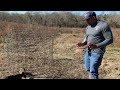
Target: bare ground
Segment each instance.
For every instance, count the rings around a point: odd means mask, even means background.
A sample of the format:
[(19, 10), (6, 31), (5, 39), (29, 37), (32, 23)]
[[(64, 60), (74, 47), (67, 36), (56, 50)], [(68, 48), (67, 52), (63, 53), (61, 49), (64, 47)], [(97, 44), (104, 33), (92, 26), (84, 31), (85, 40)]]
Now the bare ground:
[[(45, 78), (54, 79), (54, 78), (61, 79), (87, 79), (88, 77), (88, 75), (84, 69), (83, 65), (84, 53), (83, 49), (79, 48), (78, 48), (76, 44), (80, 41), (84, 40), (83, 39), (84, 32), (81, 30), (72, 28), (74, 29), (70, 31), (69, 32), (69, 28), (64, 29), (67, 31), (61, 30), (64, 28), (59, 29), (58, 31), (59, 35), (55, 36), (55, 37), (51, 43), (51, 36), (50, 34), (46, 41), (43, 37), (47, 37), (46, 36), (42, 36), (42, 38), (39, 34), (37, 38), (32, 38), (30, 35), (31, 39), (26, 43), (24, 43), (24, 44), (26, 48), (23, 47), (19, 45), (19, 44), (13, 48), (7, 46), (7, 44), (3, 43), (0, 44), (0, 78), (3, 79), (7, 76), (10, 75), (16, 74), (18, 73), (20, 68), (24, 68), (27, 70), (25, 71), (31, 72), (36, 75), (36, 78), (41, 79), (47, 79)], [(100, 72), (100, 79), (120, 79), (120, 60), (119, 62), (120, 48), (118, 47), (108, 46), (107, 51), (104, 56), (102, 64), (101, 64), (99, 72)], [(6, 51), (6, 47), (13, 50), (14, 51), (10, 52)], [(52, 30), (53, 28), (47, 28), (43, 30), (51, 29)], [(54, 31), (55, 30), (59, 28), (54, 28)], [(25, 37), (22, 36), (22, 39), (23, 37), (26, 41)], [(27, 37), (25, 33), (24, 35)], [(16, 47), (17, 47), (19, 48), (16, 49)], [(25, 48), (26, 50), (26, 51), (24, 50)], [(52, 50), (51, 51), (51, 52), (48, 51)], [(13, 44), (16, 45), (17, 45), (17, 44)], [(51, 45), (53, 46), (48, 46)], [(42, 39), (42, 43), (41, 41)]]

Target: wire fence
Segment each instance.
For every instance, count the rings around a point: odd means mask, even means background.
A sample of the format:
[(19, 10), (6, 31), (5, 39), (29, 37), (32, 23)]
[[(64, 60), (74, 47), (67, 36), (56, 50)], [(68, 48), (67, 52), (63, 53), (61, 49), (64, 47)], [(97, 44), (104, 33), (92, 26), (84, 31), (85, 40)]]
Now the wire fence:
[[(54, 47), (57, 45), (59, 44), (57, 40), (61, 40), (58, 38), (61, 38), (61, 34), (64, 33), (60, 31), (64, 29), (58, 28), (42, 27), (38, 28), (38, 26), (36, 29), (31, 27), (26, 29), (27, 28), (19, 29), (17, 26), (15, 29), (15, 27), (8, 31), (7, 29), (7, 33), (2, 32), (4, 35), (4, 37), (1, 37), (2, 42), (0, 45), (0, 55), (1, 53), (0, 62), (0, 66), (1, 64), (0, 71), (0, 78), (5, 78), (6, 76), (18, 74), (22, 67), (26, 72), (31, 72), (34, 76), (35, 74), (35, 78), (47, 78), (51, 79), (56, 78), (63, 78), (67, 79), (72, 78), (86, 78), (86, 75), (84, 70), (83, 70), (81, 58), (79, 58), (80, 56), (76, 54), (74, 56), (74, 51), (75, 47), (71, 47), (73, 48), (67, 51), (73, 52), (72, 55), (72, 59), (68, 58), (54, 58), (54, 55), (57, 55), (57, 53), (61, 53), (61, 52), (54, 51), (58, 49)], [(66, 39), (61, 39), (62, 40), (66, 43)], [(67, 47), (61, 47), (66, 50)], [(66, 51), (64, 54), (69, 52)], [(1, 47), (2, 43), (4, 45)], [(60, 51), (63, 50), (59, 48)]]
[[(46, 62), (48, 66), (47, 70), (48, 68), (49, 70), (50, 63), (53, 59), (53, 45), (55, 33), (51, 32), (43, 32), (45, 31), (40, 32), (39, 30), (12, 30), (11, 32), (7, 33), (6, 37), (5, 35), (4, 41), (6, 45), (4, 45), (4, 50), (2, 51), (6, 52), (6, 58), (5, 58), (8, 63), (8, 70), (11, 72), (8, 72), (14, 74), (18, 73), (20, 68), (24, 68), (27, 71), (32, 71), (30, 72), (37, 71), (36, 74), (38, 74), (40, 72), (45, 71), (43, 70), (40, 71), (39, 69), (42, 69), (44, 66)], [(35, 70), (36, 69), (38, 70)]]

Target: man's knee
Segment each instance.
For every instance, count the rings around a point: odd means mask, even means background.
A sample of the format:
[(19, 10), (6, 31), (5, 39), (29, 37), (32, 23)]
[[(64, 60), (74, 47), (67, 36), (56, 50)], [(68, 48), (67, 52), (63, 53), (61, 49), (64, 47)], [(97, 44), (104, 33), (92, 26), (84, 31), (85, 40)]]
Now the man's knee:
[(84, 65), (85, 70), (89, 72), (90, 72), (90, 67), (86, 65)]
[(92, 63), (90, 66), (90, 73), (98, 73), (98, 71), (99, 65), (96, 63)]

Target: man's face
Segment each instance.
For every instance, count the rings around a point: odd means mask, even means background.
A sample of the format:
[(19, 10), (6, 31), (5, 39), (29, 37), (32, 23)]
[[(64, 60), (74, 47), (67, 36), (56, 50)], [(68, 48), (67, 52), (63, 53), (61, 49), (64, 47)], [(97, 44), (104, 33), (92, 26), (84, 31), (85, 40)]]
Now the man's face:
[(95, 20), (95, 18), (93, 16), (88, 19), (86, 19), (87, 24), (89, 25), (93, 25)]

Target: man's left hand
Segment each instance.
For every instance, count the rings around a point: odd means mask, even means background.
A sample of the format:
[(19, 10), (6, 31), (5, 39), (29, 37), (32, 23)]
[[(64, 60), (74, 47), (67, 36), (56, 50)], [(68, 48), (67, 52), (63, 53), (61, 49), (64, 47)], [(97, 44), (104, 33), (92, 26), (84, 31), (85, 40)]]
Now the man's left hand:
[(91, 49), (96, 49), (97, 47), (98, 46), (94, 44), (90, 44), (87, 46)]

